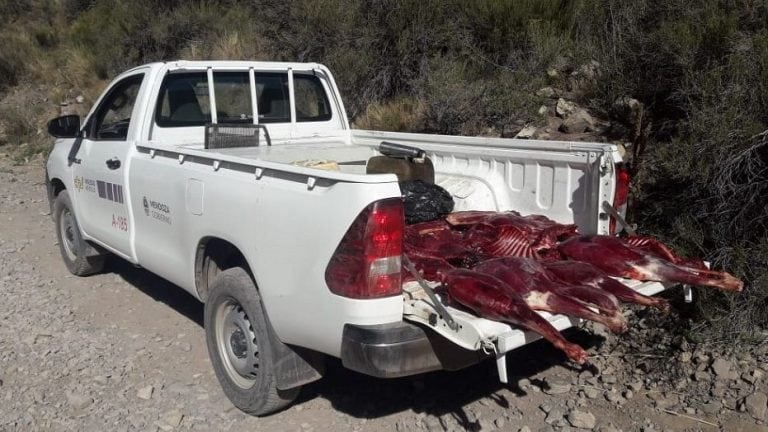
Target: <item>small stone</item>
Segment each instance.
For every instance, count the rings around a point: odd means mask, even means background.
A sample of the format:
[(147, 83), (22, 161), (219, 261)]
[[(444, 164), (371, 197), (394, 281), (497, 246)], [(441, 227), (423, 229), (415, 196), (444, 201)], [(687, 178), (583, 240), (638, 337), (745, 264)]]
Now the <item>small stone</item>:
[(172, 410), (167, 412), (162, 415), (161, 420), (162, 424), (166, 425), (172, 428), (175, 428), (179, 426), (183, 418), (183, 414), (177, 410)]
[(598, 389), (591, 387), (585, 387), (583, 391), (584, 391), (585, 396), (590, 399), (594, 399), (598, 397), (600, 395), (600, 391)]
[(548, 113), (548, 109), (546, 105), (541, 105), (537, 111), (538, 114), (542, 116), (546, 115)]
[(691, 361), (692, 357), (692, 353), (690, 352), (682, 352), (680, 355), (680, 361), (683, 363), (688, 363)]
[(550, 424), (552, 424), (559, 421), (563, 419), (564, 415), (564, 413), (561, 409), (557, 408), (552, 408), (548, 413), (545, 419), (545, 423)]
[(703, 412), (709, 415), (715, 415), (719, 413), (722, 408), (722, 404), (721, 403), (717, 401), (713, 401), (702, 405), (701, 408), (702, 412)]
[(765, 393), (759, 392), (755, 392), (745, 398), (743, 406), (750, 415), (754, 418), (758, 420), (766, 420), (766, 411), (768, 408), (768, 397)]
[(622, 395), (624, 398), (628, 400), (633, 398), (634, 396), (634, 392), (633, 394), (632, 390), (627, 389), (629, 390), (625, 390)]
[(503, 429), (505, 425), (506, 421), (504, 418), (505, 417), (500, 417), (495, 420), (495, 426), (499, 429)]
[(148, 386), (140, 388), (137, 392), (137, 397), (144, 400), (148, 400), (151, 399), (154, 389), (153, 385), (148, 385)]
[(560, 97), (557, 102), (556, 108), (556, 112), (558, 116), (565, 118), (569, 116), (575, 112), (578, 108), (576, 104), (572, 102), (566, 100)]
[(515, 138), (522, 139), (527, 139), (532, 138), (537, 131), (538, 130), (535, 126), (529, 125), (527, 125), (520, 130), (515, 137)]
[(713, 361), (711, 368), (715, 375), (720, 379), (732, 379), (732, 362), (723, 358), (718, 358)]
[(75, 100), (77, 104), (81, 104), (84, 103), (85, 99), (84, 96), (80, 95), (78, 95), (75, 99)]
[(606, 392), (605, 397), (609, 402), (616, 404), (623, 404), (625, 401), (621, 394), (616, 391), (612, 391), (610, 392)]
[(540, 89), (536, 92), (536, 95), (540, 97), (547, 98), (553, 98), (557, 95), (557, 91), (553, 88), (548, 86)]
[(93, 403), (93, 399), (88, 396), (76, 393), (71, 393), (67, 392), (66, 395), (67, 402), (74, 410), (78, 411), (82, 411)]
[(567, 116), (560, 127), (560, 131), (567, 133), (581, 133), (595, 130), (595, 120), (585, 109), (578, 109), (577, 111)]
[(568, 422), (574, 427), (579, 428), (586, 429), (590, 430), (594, 428), (596, 424), (596, 418), (592, 413), (578, 410), (572, 410), (567, 417)]
[(551, 379), (547, 379), (544, 384), (542, 389), (546, 394), (551, 395), (555, 395), (564, 394), (570, 392), (571, 388), (571, 384), (567, 382), (558, 380)]
[(699, 371), (695, 372), (694, 377), (695, 381), (700, 382), (706, 382), (711, 380), (711, 376), (710, 373), (703, 371)]

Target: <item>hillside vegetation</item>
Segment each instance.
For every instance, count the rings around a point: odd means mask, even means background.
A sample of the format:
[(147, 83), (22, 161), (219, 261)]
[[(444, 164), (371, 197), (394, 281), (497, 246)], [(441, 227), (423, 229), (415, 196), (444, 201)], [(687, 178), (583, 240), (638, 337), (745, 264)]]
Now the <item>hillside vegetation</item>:
[[(768, 5), (764, 0), (577, 0), (461, 1), (455, 0), (347, 1), (343, 0), (243, 1), (0, 0), (0, 150), (22, 161), (48, 149), (43, 123), (66, 102), (83, 114), (112, 76), (133, 65), (164, 59), (248, 59), (322, 62), (334, 70), (351, 117), (361, 127), (457, 134), (514, 135), (524, 125), (542, 126), (548, 121), (540, 106), (553, 107), (552, 93), (569, 97), (609, 124), (602, 136), (627, 145), (633, 156), (634, 179), (631, 218), (645, 233), (659, 236), (683, 252), (701, 256), (747, 280), (746, 293), (731, 297), (701, 289), (691, 338), (706, 334), (724, 339), (752, 337), (757, 326), (768, 327)], [(642, 103), (628, 115), (626, 101), (632, 98)]]

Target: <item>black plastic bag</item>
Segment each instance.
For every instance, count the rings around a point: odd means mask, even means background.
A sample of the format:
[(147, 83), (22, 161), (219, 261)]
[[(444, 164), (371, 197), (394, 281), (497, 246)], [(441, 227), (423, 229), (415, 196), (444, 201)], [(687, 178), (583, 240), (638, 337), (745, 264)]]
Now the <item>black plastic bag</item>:
[(454, 202), (452, 196), (443, 188), (437, 185), (425, 182), (421, 180), (416, 180), (412, 181), (399, 182), (404, 199), (404, 210), (406, 223), (410, 224), (435, 220), (440, 218), (446, 215), (452, 211), (454, 207)]

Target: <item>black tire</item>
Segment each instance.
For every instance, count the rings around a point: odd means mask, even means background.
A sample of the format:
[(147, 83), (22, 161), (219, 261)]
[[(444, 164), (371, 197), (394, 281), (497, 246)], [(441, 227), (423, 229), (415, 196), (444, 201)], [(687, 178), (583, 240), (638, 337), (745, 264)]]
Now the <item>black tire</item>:
[(216, 375), (225, 394), (236, 407), (249, 414), (260, 416), (272, 413), (290, 404), (299, 395), (300, 387), (284, 390), (277, 389), (267, 320), (258, 291), (251, 277), (244, 269), (238, 267), (226, 270), (219, 274), (213, 282), (205, 305), (204, 322), (208, 351)]
[(73, 274), (79, 276), (84, 276), (99, 272), (104, 268), (105, 256), (88, 244), (83, 238), (67, 191), (65, 190), (59, 193), (54, 202), (53, 207), (54, 218), (60, 251), (64, 262), (68, 270)]

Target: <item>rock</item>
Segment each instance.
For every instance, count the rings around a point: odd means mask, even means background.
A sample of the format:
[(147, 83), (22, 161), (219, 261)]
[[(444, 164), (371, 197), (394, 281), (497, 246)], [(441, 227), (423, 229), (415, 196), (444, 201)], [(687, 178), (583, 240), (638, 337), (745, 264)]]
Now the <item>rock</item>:
[(629, 389), (628, 389), (623, 392), (623, 397), (628, 400), (633, 398), (634, 397), (634, 393)]
[(75, 99), (75, 100), (77, 104), (81, 104), (84, 103), (85, 99), (84, 96), (80, 95), (78, 95)]
[(567, 133), (582, 133), (595, 130), (595, 121), (593, 117), (583, 109), (578, 109), (577, 111), (565, 117), (563, 123), (560, 128), (561, 131)]
[(77, 393), (71, 393), (67, 392), (66, 395), (67, 403), (74, 409), (72, 410), (81, 411), (88, 407), (93, 403), (93, 399), (89, 396)]
[(494, 423), (497, 428), (503, 430), (506, 423), (506, 421), (504, 417), (500, 417), (496, 419)]
[(522, 139), (527, 139), (532, 138), (537, 131), (536, 127), (531, 125), (527, 125), (520, 130), (515, 137), (515, 138)]
[(540, 97), (547, 98), (551, 99), (557, 97), (558, 91), (553, 88), (548, 86), (540, 89), (536, 92), (536, 95)]
[(161, 424), (168, 426), (171, 428), (175, 428), (179, 426), (183, 418), (183, 414), (177, 410), (173, 410), (166, 412), (161, 416), (160, 420)]
[(611, 392), (606, 392), (605, 397), (609, 402), (620, 405), (620, 404), (624, 404), (625, 400), (619, 392), (615, 391), (609, 391)]
[(688, 363), (691, 361), (692, 357), (692, 353), (690, 352), (682, 352), (680, 355), (680, 361), (683, 363)]
[(729, 360), (722, 358), (718, 358), (714, 360), (710, 368), (718, 379), (733, 379), (732, 364)]
[(715, 415), (719, 413), (722, 408), (722, 404), (721, 403), (717, 401), (713, 401), (702, 405), (701, 407), (701, 411), (709, 415)]
[(147, 400), (151, 399), (154, 389), (153, 385), (148, 385), (148, 386), (140, 388), (137, 392), (136, 394), (138, 398), (145, 400)]
[(750, 372), (745, 372), (741, 375), (741, 379), (751, 384), (755, 384), (763, 377), (764, 373), (759, 369), (756, 369)]
[(585, 387), (583, 391), (584, 391), (585, 396), (590, 399), (594, 399), (598, 397), (599, 396), (601, 392), (597, 389), (593, 387)]
[(766, 420), (766, 411), (768, 408), (768, 397), (765, 393), (759, 392), (755, 392), (745, 398), (743, 406), (750, 415), (754, 418), (758, 420)]
[(589, 80), (593, 80), (597, 78), (599, 74), (601, 64), (595, 60), (590, 60), (589, 62), (579, 67), (579, 68), (576, 72), (577, 75)]
[(571, 388), (571, 384), (567, 382), (554, 379), (547, 379), (544, 384), (542, 389), (546, 394), (551, 395), (555, 395), (564, 394), (570, 392)]
[(564, 416), (564, 412), (561, 409), (557, 408), (552, 408), (548, 413), (545, 419), (545, 423), (549, 424), (553, 424), (562, 420)]
[(707, 382), (711, 380), (711, 376), (708, 372), (702, 371), (696, 371), (694, 375), (694, 379), (698, 382)]
[(577, 111), (578, 107), (575, 103), (566, 100), (562, 98), (559, 98), (556, 107), (556, 111), (557, 115), (563, 118), (566, 118), (573, 114)]
[(559, 76), (559, 72), (557, 69), (553, 68), (548, 68), (546, 72), (549, 78), (556, 78)]
[(592, 413), (578, 410), (572, 410), (567, 417), (568, 422), (574, 427), (579, 428), (586, 429), (590, 430), (594, 428), (596, 424), (596, 418)]
[(541, 105), (537, 111), (538, 114), (542, 116), (546, 115), (548, 112), (549, 111), (547, 106), (545, 105)]

